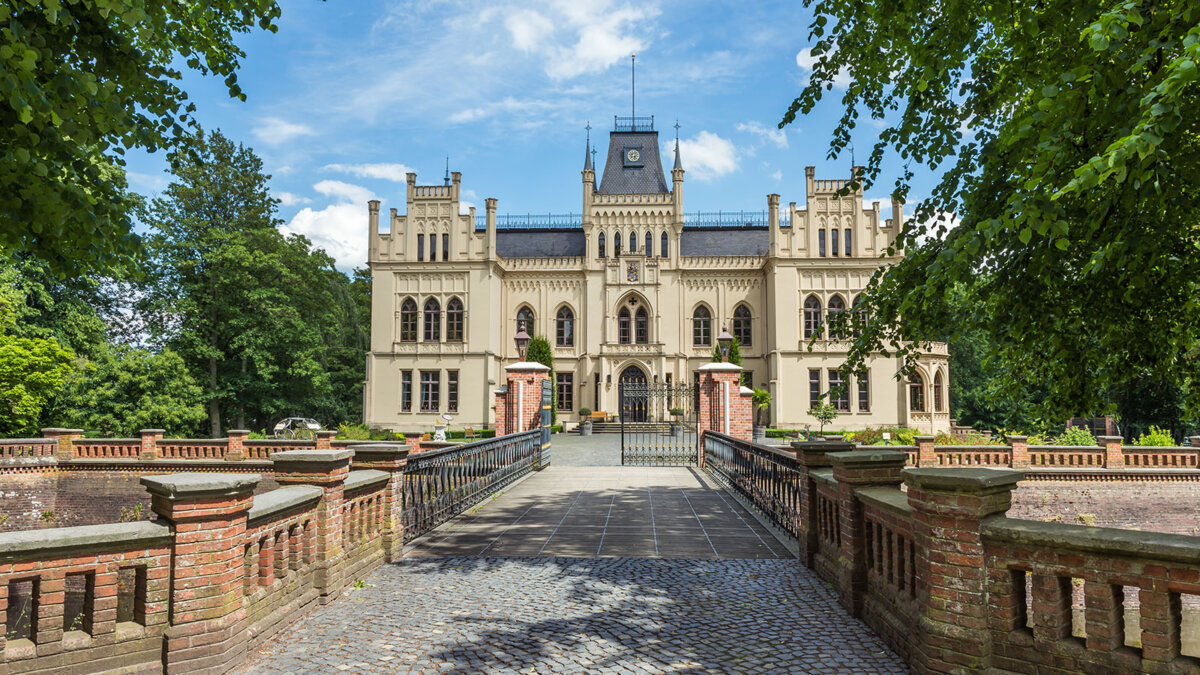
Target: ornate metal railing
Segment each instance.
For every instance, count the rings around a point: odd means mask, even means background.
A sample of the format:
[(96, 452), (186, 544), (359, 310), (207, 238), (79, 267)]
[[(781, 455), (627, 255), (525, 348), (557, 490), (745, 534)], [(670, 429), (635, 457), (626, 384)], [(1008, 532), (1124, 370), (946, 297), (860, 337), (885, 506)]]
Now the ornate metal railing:
[[(698, 212), (684, 213), (684, 224), (686, 228), (765, 228), (769, 226), (769, 211), (739, 211)], [(790, 217), (788, 213), (780, 212), (780, 227), (790, 227)]]
[[(582, 227), (582, 215), (574, 213), (558, 214), (536, 214), (529, 213), (525, 214), (510, 214), (498, 215), (496, 220), (497, 230), (527, 230), (577, 228)], [(486, 229), (486, 214), (476, 216), (475, 227), (478, 232)]]
[(403, 516), (404, 537), (407, 542), (428, 532), (442, 523), (470, 508), (509, 483), (532, 470), (542, 451), (542, 434), (540, 428), (530, 431), (507, 435), (473, 443), (410, 455), (405, 471)]
[(706, 429), (702, 437), (707, 469), (730, 488), (745, 498), (786, 532), (796, 538), (800, 538), (802, 480), (795, 454), (752, 443)]
[(614, 115), (614, 131), (619, 132), (654, 131), (654, 116), (620, 116)]

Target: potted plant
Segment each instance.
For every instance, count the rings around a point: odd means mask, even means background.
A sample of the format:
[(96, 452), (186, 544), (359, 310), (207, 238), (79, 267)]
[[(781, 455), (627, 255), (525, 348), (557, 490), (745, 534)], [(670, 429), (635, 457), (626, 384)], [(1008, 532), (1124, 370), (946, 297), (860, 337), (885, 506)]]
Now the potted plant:
[(754, 416), (755, 420), (753, 428), (753, 438), (755, 443), (761, 443), (765, 442), (765, 435), (766, 427), (762, 423), (762, 415), (769, 407), (772, 401), (772, 397), (768, 390), (758, 388), (754, 388), (752, 398), (752, 404), (755, 410)]
[(669, 413), (673, 418), (670, 424), (670, 437), (677, 437), (680, 431), (681, 425), (680, 419), (684, 413), (682, 408), (677, 407), (669, 409)]
[(580, 430), (581, 436), (588, 436), (592, 434), (592, 430), (591, 409), (585, 407), (578, 410), (581, 417)]

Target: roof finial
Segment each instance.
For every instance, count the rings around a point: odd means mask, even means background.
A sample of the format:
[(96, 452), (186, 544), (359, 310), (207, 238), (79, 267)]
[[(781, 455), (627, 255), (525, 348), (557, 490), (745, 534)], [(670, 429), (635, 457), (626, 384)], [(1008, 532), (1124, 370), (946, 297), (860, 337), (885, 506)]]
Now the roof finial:
[(676, 131), (675, 148), (674, 169), (682, 169), (680, 156), (679, 133), (680, 126), (677, 119), (674, 127)]
[(444, 181), (444, 185), (449, 187), (450, 183), (449, 160), (448, 154), (446, 160), (446, 165)]
[(855, 180), (855, 168), (856, 164), (855, 157), (855, 152), (853, 144), (850, 146), (851, 154), (851, 180)]
[(632, 130), (636, 132), (636, 52), (631, 55), (631, 118)]
[(590, 120), (585, 128), (587, 131), (587, 144), (585, 150), (585, 163), (584, 170), (587, 171), (593, 170), (592, 156), (594, 151), (590, 148)]

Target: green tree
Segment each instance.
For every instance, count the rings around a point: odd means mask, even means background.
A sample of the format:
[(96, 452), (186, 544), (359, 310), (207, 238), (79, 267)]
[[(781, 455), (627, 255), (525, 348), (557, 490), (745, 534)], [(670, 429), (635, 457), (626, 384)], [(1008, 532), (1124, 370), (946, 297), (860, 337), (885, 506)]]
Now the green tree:
[[(953, 5), (840, 0), (806, 0), (817, 16), (810, 28), (816, 60), (809, 82), (784, 115), (781, 126), (812, 110), (843, 72), (852, 80), (841, 97), (843, 112), (829, 149), (834, 157), (849, 145), (858, 120), (866, 116), (883, 126), (864, 171), (843, 192), (879, 180), (885, 157), (894, 152), (907, 164), (895, 183), (898, 198), (907, 197), (915, 163), (941, 172), (936, 185), (905, 224), (891, 253), (907, 249), (904, 259), (876, 273), (859, 305), (873, 319), (853, 342), (848, 371), (860, 370), (867, 356), (882, 350), (899, 353), (911, 364), (924, 342), (940, 338), (948, 326), (955, 335), (976, 331), (985, 338), (987, 354), (1005, 364), (1001, 386), (1047, 385), (1042, 414), (1054, 420), (1105, 409), (1107, 389), (1146, 375), (1182, 385), (1195, 376), (1200, 362), (1185, 357), (1200, 332), (1200, 190), (1195, 189), (1200, 140), (1194, 121), (1199, 115), (1200, 3), (1135, 0), (1079, 4), (1069, 0)], [(973, 304), (966, 316), (954, 317), (940, 299), (960, 283), (969, 289)], [(958, 214), (956, 227), (944, 214)]]
[(551, 384), (551, 421), (552, 425), (557, 423), (557, 395), (553, 351), (549, 341), (545, 336), (534, 335), (530, 341), (526, 354), (526, 361), (540, 363), (549, 367), (548, 380)]
[(236, 79), (242, 53), (233, 39), (257, 27), (274, 32), (280, 11), (276, 0), (217, 0), (201, 3), (161, 2), (138, 0), (48, 0), (40, 2), (7, 2), (0, 6), (0, 128), (6, 130), (0, 140), (0, 251), (31, 254), (46, 261), (55, 274), (105, 268), (136, 252), (139, 239), (132, 232), (131, 212), (137, 203), (125, 191), (119, 166), (127, 149), (156, 150), (179, 146), (186, 139), (195, 108), (180, 85), (183, 67), (222, 78), (231, 97), (245, 99)]
[(752, 404), (755, 410), (756, 425), (762, 426), (762, 414), (769, 409), (772, 402), (772, 397), (768, 390), (756, 387), (753, 391)]
[(148, 350), (118, 345), (103, 348), (92, 361), (74, 375), (65, 386), (58, 402), (64, 424), (104, 436), (133, 437), (144, 428), (164, 428), (170, 435), (181, 436), (195, 435), (206, 417), (202, 390), (179, 355), (169, 350), (156, 353)]
[(36, 432), (44, 409), (73, 370), (73, 354), (62, 347), (56, 339), (19, 337), (9, 334), (23, 312), (23, 293), (13, 285), (16, 270), (0, 268), (0, 434), (7, 436), (29, 436)]
[(818, 420), (820, 424), (819, 433), (823, 434), (824, 426), (834, 421), (839, 416), (838, 409), (827, 401), (823, 400), (816, 406), (809, 409), (808, 414)]
[[(735, 335), (731, 341), (728, 362), (735, 365), (743, 366), (743, 360), (740, 349), (740, 341)], [(718, 345), (714, 345), (711, 356), (711, 361), (719, 363), (723, 361), (719, 343)], [(745, 385), (745, 372), (740, 375), (739, 383)]]

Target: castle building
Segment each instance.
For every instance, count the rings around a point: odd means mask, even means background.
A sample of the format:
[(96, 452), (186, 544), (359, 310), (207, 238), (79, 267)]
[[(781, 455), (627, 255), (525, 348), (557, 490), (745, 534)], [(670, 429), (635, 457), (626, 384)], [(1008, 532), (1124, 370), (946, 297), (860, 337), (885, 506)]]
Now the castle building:
[(430, 430), (442, 413), (455, 416), (455, 428), (480, 427), (494, 423), (494, 388), (504, 383), (503, 367), (518, 360), (513, 338), (520, 328), (549, 339), (554, 351), (559, 420), (575, 421), (581, 408), (616, 413), (620, 382), (695, 382), (698, 368), (711, 360), (717, 335), (725, 328), (740, 340), (746, 385), (771, 392), (769, 426), (788, 428), (818, 426), (808, 409), (832, 388), (844, 391), (830, 400), (841, 413), (827, 429), (859, 429), (870, 426), (907, 425), (925, 432), (949, 431), (947, 349), (939, 343), (921, 358), (912, 377), (897, 379), (901, 362), (894, 357), (875, 356), (865, 371), (844, 384), (838, 370), (849, 346), (825, 327), (826, 313), (851, 310), (876, 268), (899, 259), (887, 256), (902, 219), (902, 204), (892, 201), (892, 219), (882, 219), (879, 201), (864, 209), (861, 191), (835, 199), (848, 180), (816, 179), (813, 166), (805, 169), (804, 202), (781, 209), (779, 194), (767, 194), (765, 210), (757, 212), (684, 212), (685, 169), (676, 137), (668, 184), (652, 117), (617, 117), (598, 184), (589, 137), (582, 173), (582, 207), (580, 215), (498, 216), (496, 198), (487, 198), (485, 215), (460, 214), (460, 174), (455, 172), (441, 185), (417, 185), (416, 173), (407, 174), (406, 213), (389, 212), (387, 232), (380, 232), (378, 200), (369, 202), (369, 263), (372, 273), (372, 322), (365, 391), (365, 420), (370, 426), (408, 432)]

